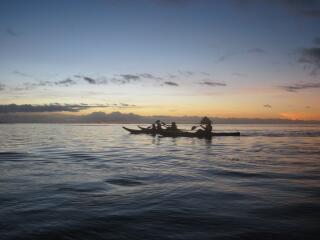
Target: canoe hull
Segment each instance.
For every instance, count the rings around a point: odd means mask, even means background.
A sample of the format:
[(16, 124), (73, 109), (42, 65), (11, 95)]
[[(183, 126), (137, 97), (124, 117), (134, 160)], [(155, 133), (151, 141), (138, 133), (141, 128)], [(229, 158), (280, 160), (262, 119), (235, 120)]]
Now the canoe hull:
[(203, 134), (188, 132), (180, 132), (176, 133), (168, 132), (164, 132), (160, 134), (165, 137), (183, 137), (198, 138), (202, 138), (211, 139), (212, 137), (235, 136), (240, 136), (240, 132), (213, 132), (210, 134)]
[(156, 134), (150, 129), (139, 129), (141, 130), (132, 129), (125, 127), (122, 128), (124, 129), (131, 133), (132, 134)]
[(240, 132), (213, 132), (210, 134), (209, 135), (205, 134), (200, 134), (196, 132), (186, 132), (182, 131), (176, 132), (166, 131), (164, 130), (158, 133), (159, 132), (155, 132), (151, 129), (143, 128), (140, 127), (140, 130), (127, 128), (128, 127), (124, 127), (122, 128), (133, 134), (147, 134), (154, 135), (158, 134), (164, 137), (183, 137), (200, 138), (204, 138), (209, 139), (213, 137), (228, 136), (240, 136)]

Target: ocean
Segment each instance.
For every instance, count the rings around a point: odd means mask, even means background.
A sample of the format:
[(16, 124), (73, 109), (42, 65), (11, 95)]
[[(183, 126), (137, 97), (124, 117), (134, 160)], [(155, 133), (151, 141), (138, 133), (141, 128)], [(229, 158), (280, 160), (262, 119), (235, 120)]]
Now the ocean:
[[(306, 239), (319, 239), (320, 227), (320, 125), (214, 125), (216, 131), (231, 131), (238, 130), (243, 134), (239, 137), (216, 137), (211, 140), (187, 138), (164, 138), (145, 135), (131, 135), (117, 125), (37, 124), (0, 124), (0, 240), (39, 240), (138, 239)], [(191, 125), (182, 126), (189, 129)], [(136, 125), (126, 125), (133, 128)]]

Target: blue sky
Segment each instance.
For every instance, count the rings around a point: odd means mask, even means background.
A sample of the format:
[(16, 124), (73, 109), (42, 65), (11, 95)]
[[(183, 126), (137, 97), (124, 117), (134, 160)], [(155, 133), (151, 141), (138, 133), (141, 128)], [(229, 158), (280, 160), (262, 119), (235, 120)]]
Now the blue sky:
[[(124, 102), (140, 106), (136, 109), (121, 110), (141, 113), (200, 114), (207, 112), (212, 115), (237, 116), (281, 117), (284, 112), (292, 117), (319, 118), (320, 114), (316, 103), (319, 99), (319, 57), (316, 39), (320, 37), (319, 25), (320, 21), (319, 1), (281, 0), (277, 1), (251, 0), (229, 0), (223, 1), (161, 0), (127, 1), (86, 0), (30, 1), (1, 1), (0, 14), (0, 83), (3, 87), (0, 93), (0, 104), (43, 104), (60, 103), (117, 104)], [(134, 75), (141, 77), (137, 80), (121, 81), (124, 75)], [(77, 83), (68, 86), (55, 83), (69, 79)], [(82, 78), (89, 77), (97, 81), (91, 84)], [(139, 76), (146, 73), (153, 74), (151, 78)], [(305, 56), (308, 61), (300, 61)]]

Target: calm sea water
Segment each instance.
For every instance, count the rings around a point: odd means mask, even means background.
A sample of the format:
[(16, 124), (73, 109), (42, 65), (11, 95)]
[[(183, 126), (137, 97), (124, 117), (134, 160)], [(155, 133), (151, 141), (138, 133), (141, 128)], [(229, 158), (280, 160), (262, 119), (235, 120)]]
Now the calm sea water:
[(241, 130), (242, 137), (220, 137), (209, 141), (201, 139), (177, 138), (162, 138), (143, 135), (131, 135), (124, 131), (120, 125), (75, 125), (25, 124), (11, 125), (1, 124), (0, 131), (0, 240), (39, 239), (69, 240), (106, 239), (319, 239), (320, 211), (320, 126), (222, 125), (214, 126), (218, 130)]

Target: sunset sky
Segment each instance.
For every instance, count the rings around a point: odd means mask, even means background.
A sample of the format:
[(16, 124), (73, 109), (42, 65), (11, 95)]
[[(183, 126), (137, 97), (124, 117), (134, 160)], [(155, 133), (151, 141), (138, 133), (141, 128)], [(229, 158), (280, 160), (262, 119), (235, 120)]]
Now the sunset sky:
[[(81, 114), (97, 111), (111, 112), (116, 111), (146, 115), (206, 115), (220, 117), (245, 117), (303, 119), (320, 120), (320, 1), (296, 0), (149, 0), (126, 1), (122, 0), (59, 0), (53, 1), (37, 0), (2, 0), (0, 4), (0, 114), (16, 112), (55, 112)], [(32, 104), (28, 107), (9, 106), (9, 104), (23, 105)]]

